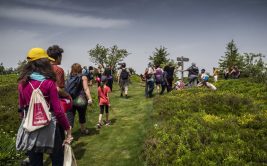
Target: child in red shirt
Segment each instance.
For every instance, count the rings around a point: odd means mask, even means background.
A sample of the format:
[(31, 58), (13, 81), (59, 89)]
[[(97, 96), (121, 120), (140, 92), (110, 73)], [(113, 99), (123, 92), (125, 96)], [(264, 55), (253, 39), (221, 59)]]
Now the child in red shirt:
[(109, 111), (110, 103), (108, 93), (110, 92), (110, 88), (107, 86), (106, 85), (107, 80), (106, 76), (102, 76), (100, 86), (98, 88), (98, 98), (100, 110), (99, 118), (97, 126), (99, 128), (101, 128), (102, 124), (102, 117), (105, 109), (106, 117), (106, 124), (107, 126), (110, 125), (109, 116)]

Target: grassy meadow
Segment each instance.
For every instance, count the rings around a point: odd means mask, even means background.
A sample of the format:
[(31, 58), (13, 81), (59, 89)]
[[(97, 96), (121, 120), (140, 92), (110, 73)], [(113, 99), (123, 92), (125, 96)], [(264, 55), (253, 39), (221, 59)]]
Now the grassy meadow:
[[(114, 89), (111, 95), (110, 126), (104, 126), (100, 129), (96, 128), (99, 112), (96, 93), (96, 86), (92, 86), (93, 104), (88, 107), (86, 117), (87, 121), (86, 126), (89, 130), (89, 135), (82, 135), (79, 130), (78, 117), (77, 115), (73, 132), (74, 140), (72, 145), (77, 161), (78, 165), (84, 166), (89, 165), (117, 166), (162, 165), (267, 165), (267, 85), (254, 83), (246, 79), (234, 80), (221, 80), (215, 84), (218, 89), (217, 91), (211, 91), (205, 88), (193, 88), (180, 91), (175, 91), (161, 96), (157, 95), (149, 99), (145, 98), (144, 93), (144, 83), (140, 82), (139, 77), (132, 77), (132, 83), (129, 88), (129, 98), (121, 98), (118, 85), (114, 82)], [(15, 135), (20, 124), (17, 112), (17, 90), (16, 75), (8, 75), (4, 76), (0, 76), (0, 119), (1, 135), (0, 148), (0, 163), (5, 163), (5, 165), (16, 165), (23, 155), (15, 151)], [(50, 159), (46, 159), (45, 165), (51, 165)]]

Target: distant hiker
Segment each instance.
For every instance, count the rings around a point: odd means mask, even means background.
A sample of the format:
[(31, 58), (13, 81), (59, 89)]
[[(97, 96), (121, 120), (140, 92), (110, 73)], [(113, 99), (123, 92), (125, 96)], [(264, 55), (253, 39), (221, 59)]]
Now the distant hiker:
[(101, 83), (99, 87), (98, 88), (98, 103), (100, 108), (100, 112), (98, 120), (97, 127), (100, 128), (103, 126), (102, 117), (105, 110), (106, 115), (106, 119), (105, 124), (106, 126), (110, 125), (109, 114), (110, 103), (109, 96), (110, 88), (106, 85), (107, 81), (107, 77), (106, 76), (102, 76), (101, 81)]
[[(57, 87), (55, 82), (56, 80), (56, 76), (49, 61), (55, 61), (53, 58), (49, 57), (44, 49), (40, 48), (33, 48), (29, 50), (27, 57), (28, 63), (24, 66), (20, 75), (18, 79), (19, 83), (18, 87), (19, 99), (19, 111), (22, 115), (23, 119), (17, 135), (16, 146), (17, 150), (26, 150), (30, 161), (29, 165), (43, 165), (43, 154), (46, 153), (50, 154), (50, 157), (52, 161), (52, 165), (63, 165), (64, 155), (64, 144), (70, 144), (73, 138), (71, 134), (71, 128), (64, 112), (62, 109), (58, 96)], [(22, 127), (24, 123), (26, 115), (27, 115), (30, 101), (33, 90), (39, 88), (43, 95), (46, 101), (50, 106), (50, 110), (52, 118), (50, 122), (44, 127), (31, 132), (26, 132), (24, 128)], [(43, 109), (38, 109), (39, 113)], [(37, 108), (43, 108), (42, 106)], [(64, 132), (66, 132), (66, 138)]]
[(167, 65), (168, 67), (167, 66), (167, 71), (165, 72), (169, 73), (167, 75), (168, 86), (167, 87), (167, 92), (170, 92), (172, 90), (172, 86), (174, 78), (174, 72), (175, 68), (176, 67), (172, 66), (172, 64)]
[(155, 74), (154, 73), (155, 79), (155, 81), (158, 95), (160, 93), (160, 89), (163, 79), (163, 71), (160, 67), (160, 65), (156, 65)]
[(187, 69), (184, 71), (188, 71), (189, 85), (189, 86), (193, 87), (191, 86), (197, 86), (198, 78), (199, 70), (195, 63), (191, 63), (193, 64)]
[(98, 86), (100, 86), (101, 80), (101, 76), (103, 75), (104, 71), (104, 67), (100, 64), (99, 63), (97, 70), (96, 82), (98, 83)]
[(88, 80), (87, 76), (82, 74), (82, 68), (80, 64), (76, 63), (74, 63), (71, 67), (70, 77), (66, 80), (66, 91), (70, 94), (73, 99), (73, 105), (72, 109), (68, 112), (68, 117), (72, 127), (74, 127), (74, 122), (76, 111), (78, 112), (79, 116), (80, 130), (82, 134), (87, 134), (89, 133), (88, 128), (87, 130), (85, 126), (86, 120), (86, 112), (88, 104), (92, 104), (92, 99), (88, 85)]
[(228, 68), (225, 68), (224, 71), (224, 78), (226, 81), (229, 77), (229, 72)]
[(201, 72), (201, 76), (199, 77), (201, 77), (200, 81), (197, 86), (200, 87), (201, 86), (205, 86), (212, 90), (216, 90), (217, 88), (212, 84), (208, 82), (209, 78), (209, 76), (205, 71), (205, 69), (202, 69)]
[(111, 66), (109, 66), (105, 68), (103, 75), (105, 75), (107, 78), (107, 82), (106, 85), (110, 88), (111, 92), (113, 88), (113, 67)]
[(167, 79), (168, 77), (168, 73), (167, 73), (169, 66), (168, 65), (164, 67), (163, 73), (163, 77), (161, 85), (162, 88), (160, 94), (162, 95), (164, 93), (165, 89), (168, 89), (166, 88), (170, 86)]
[(146, 69), (144, 74), (146, 81), (145, 96), (148, 97), (152, 97), (154, 88), (154, 69), (152, 63), (149, 63), (148, 66), (148, 68)]
[(240, 76), (240, 72), (237, 66), (236, 65), (231, 68), (232, 69), (229, 74), (231, 77), (231, 78), (238, 79)]
[(128, 95), (128, 88), (131, 74), (130, 73), (129, 69), (127, 68), (126, 67), (126, 63), (122, 63), (120, 69), (118, 70), (117, 77), (118, 81), (119, 79), (119, 84), (121, 91), (120, 97), (121, 96), (122, 98), (124, 94), (127, 99)]
[(175, 85), (173, 89), (177, 90), (181, 90), (185, 88), (185, 84), (184, 84), (183, 80), (179, 80), (177, 81), (176, 81), (174, 85)]
[(57, 45), (52, 45), (54, 46), (50, 46), (47, 50), (47, 53), (49, 57), (53, 58), (56, 61), (51, 61), (53, 71), (55, 72), (56, 76), (56, 82), (58, 93), (60, 98), (71, 98), (69, 94), (65, 91), (64, 86), (65, 88), (65, 77), (64, 70), (58, 65), (61, 65), (62, 57), (62, 53), (65, 51)]
[(87, 75), (89, 72), (86, 66), (85, 65), (82, 69), (82, 73), (83, 75)]
[(213, 67), (213, 72), (214, 82), (217, 82), (218, 81), (219, 69), (215, 67)]
[(88, 83), (90, 91), (93, 84), (94, 74), (94, 67), (90, 66), (89, 66), (88, 70), (89, 72), (88, 77), (88, 81), (90, 83)]

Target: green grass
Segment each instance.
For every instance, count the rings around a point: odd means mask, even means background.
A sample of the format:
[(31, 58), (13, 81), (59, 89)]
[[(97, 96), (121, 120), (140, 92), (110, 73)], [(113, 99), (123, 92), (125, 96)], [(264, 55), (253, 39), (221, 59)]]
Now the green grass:
[(110, 112), (111, 126), (104, 126), (99, 130), (96, 129), (96, 125), (98, 121), (99, 109), (97, 105), (96, 90), (96, 86), (93, 87), (94, 105), (89, 108), (87, 114), (87, 126), (91, 132), (88, 136), (80, 135), (77, 122), (77, 120), (73, 131), (75, 139), (74, 143), (72, 144), (76, 157), (78, 165), (91, 165), (100, 166), (117, 165), (115, 166), (124, 165), (131, 166), (141, 165), (145, 165), (144, 161), (142, 158), (143, 142), (147, 132), (146, 132), (151, 123), (150, 116), (152, 112), (152, 100), (144, 98), (144, 87), (140, 86), (140, 84), (135, 82), (129, 86), (129, 98), (127, 99), (120, 97), (120, 92), (118, 87), (115, 82), (113, 91), (111, 94), (111, 108)]

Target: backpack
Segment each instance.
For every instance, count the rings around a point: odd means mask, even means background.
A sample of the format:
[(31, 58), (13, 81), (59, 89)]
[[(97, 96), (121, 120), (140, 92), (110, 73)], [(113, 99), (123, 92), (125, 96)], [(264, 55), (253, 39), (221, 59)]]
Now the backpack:
[(120, 78), (123, 80), (127, 80), (129, 78), (129, 74), (127, 70), (126, 69), (122, 69), (121, 73), (120, 74)]
[(43, 80), (38, 87), (39, 88), (34, 89), (33, 85), (29, 82), (33, 90), (31, 96), (28, 109), (28, 113), (27, 113), (23, 127), (24, 128), (29, 132), (31, 132), (48, 125), (50, 123), (51, 119), (50, 107), (47, 103), (40, 88), (40, 87), (43, 82)]
[(75, 76), (69, 76), (69, 77), (66, 81), (65, 88), (66, 92), (68, 92), (71, 96), (73, 99), (77, 97), (80, 93), (80, 92), (82, 89), (82, 77), (81, 75), (77, 75)]

